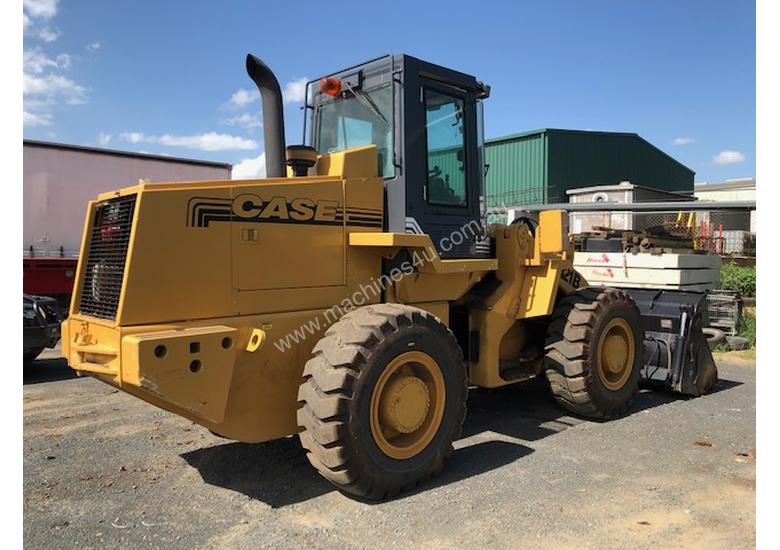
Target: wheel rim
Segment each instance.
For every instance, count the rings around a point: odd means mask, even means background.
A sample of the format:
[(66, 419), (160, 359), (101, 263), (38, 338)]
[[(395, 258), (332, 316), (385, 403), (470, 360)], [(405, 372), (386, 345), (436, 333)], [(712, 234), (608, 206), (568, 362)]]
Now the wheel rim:
[(443, 376), (435, 360), (425, 353), (418, 351), (410, 351), (399, 355), (386, 366), (375, 386), (371, 402), (370, 421), (373, 437), (380, 450), (389, 457), (397, 459), (407, 459), (419, 454), (431, 441), (437, 432), (442, 420), (446, 395)]
[(626, 320), (621, 318), (615, 318), (610, 321), (602, 332), (598, 346), (598, 374), (603, 385), (610, 390), (615, 391), (623, 387), (630, 376), (633, 367), (636, 349), (633, 335), (633, 331)]

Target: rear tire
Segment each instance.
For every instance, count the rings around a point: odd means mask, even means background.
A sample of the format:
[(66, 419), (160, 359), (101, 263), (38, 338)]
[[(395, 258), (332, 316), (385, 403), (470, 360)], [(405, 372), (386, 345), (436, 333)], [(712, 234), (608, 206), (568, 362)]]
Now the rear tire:
[(621, 290), (610, 288), (585, 288), (574, 292), (561, 300), (555, 309), (546, 339), (546, 373), (554, 398), (563, 408), (580, 415), (592, 418), (607, 418), (622, 414), (628, 407), (637, 391), (642, 366), (644, 333), (639, 310), (629, 295)]
[(298, 424), (302, 429), (300, 440), (312, 465), (327, 479), (347, 493), (370, 500), (386, 499), (411, 489), (440, 473), (453, 451), (452, 443), (459, 437), (466, 411), (467, 379), (461, 350), (452, 332), (435, 316), (418, 308), (397, 304), (379, 304), (360, 308), (344, 316), (329, 329), (313, 350), (313, 355), (304, 368), (304, 380), (299, 390)]

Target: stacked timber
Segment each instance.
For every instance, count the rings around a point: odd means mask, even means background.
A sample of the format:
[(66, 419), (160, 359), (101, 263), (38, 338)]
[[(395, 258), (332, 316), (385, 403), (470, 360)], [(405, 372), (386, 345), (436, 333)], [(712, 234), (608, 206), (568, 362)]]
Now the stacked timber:
[(694, 249), (694, 242), (689, 232), (675, 227), (665, 226), (649, 227), (646, 231), (624, 230), (618, 230), (607, 228), (596, 228), (591, 232), (577, 234), (572, 236), (575, 251), (606, 252), (628, 252), (637, 253), (642, 252), (659, 253), (691, 253)]

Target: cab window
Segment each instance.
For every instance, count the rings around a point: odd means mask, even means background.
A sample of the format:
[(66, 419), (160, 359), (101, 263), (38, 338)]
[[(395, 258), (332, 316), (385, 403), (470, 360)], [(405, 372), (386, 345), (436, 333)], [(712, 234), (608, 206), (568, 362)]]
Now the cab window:
[(427, 162), (427, 199), (429, 204), (451, 206), (467, 206), (465, 154), (465, 134), (464, 103), (463, 99), (426, 88), (424, 92), (426, 115)]
[(375, 144), (377, 148), (379, 174), (385, 178), (392, 178), (395, 173), (393, 161), (392, 88), (389, 84), (372, 90), (358, 91), (358, 95), (342, 97), (324, 102), (317, 107), (316, 147), (320, 152), (329, 153), (363, 145)]

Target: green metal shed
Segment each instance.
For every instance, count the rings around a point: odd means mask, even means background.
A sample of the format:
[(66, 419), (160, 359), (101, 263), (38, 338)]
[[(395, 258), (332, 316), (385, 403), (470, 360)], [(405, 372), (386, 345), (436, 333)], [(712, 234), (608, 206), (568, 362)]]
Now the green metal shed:
[(546, 202), (567, 202), (566, 190), (580, 187), (615, 184), (625, 181), (638, 185), (662, 190), (693, 194), (694, 172), (635, 133), (623, 133), (554, 129), (541, 129), (487, 140), (485, 154), (489, 167), (486, 179), (486, 202), (488, 207)]

